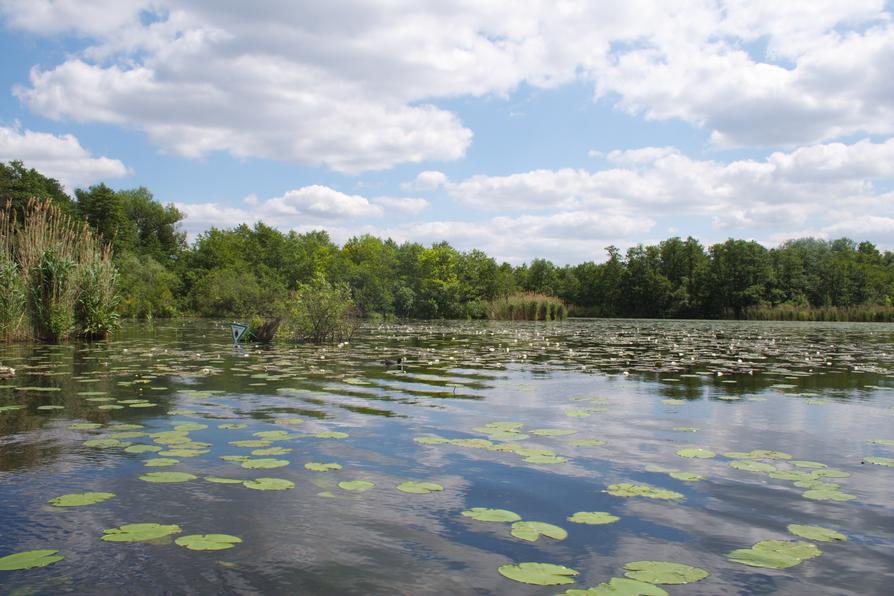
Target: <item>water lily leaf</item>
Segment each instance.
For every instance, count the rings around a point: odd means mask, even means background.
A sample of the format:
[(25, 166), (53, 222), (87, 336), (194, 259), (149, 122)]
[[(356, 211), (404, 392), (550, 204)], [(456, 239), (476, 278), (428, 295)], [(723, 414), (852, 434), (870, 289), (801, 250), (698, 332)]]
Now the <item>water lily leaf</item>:
[(649, 463), (645, 467), (646, 472), (658, 473), (662, 473), (669, 474), (673, 472), (677, 472), (679, 470), (675, 468), (670, 468), (663, 466)]
[(664, 584), (679, 585), (697, 582), (709, 576), (709, 572), (703, 569), (679, 563), (645, 560), (647, 561), (636, 561), (625, 564), (625, 576), (632, 579), (655, 584)]
[(597, 439), (577, 439), (569, 441), (569, 444), (576, 447), (586, 447), (599, 446), (606, 445), (608, 441)]
[(289, 439), (292, 435), (288, 431), (276, 430), (271, 430), (269, 431), (262, 431), (253, 433), (253, 436), (272, 441)]
[(811, 473), (814, 478), (848, 478), (851, 474), (842, 470), (831, 468), (827, 468), (825, 469), (816, 470)]
[(415, 437), (414, 441), (421, 444), (440, 444), (449, 443), (449, 440), (441, 437)]
[(126, 524), (116, 528), (103, 530), (102, 540), (112, 542), (137, 542), (150, 541), (181, 532), (181, 528), (177, 525), (162, 525), (155, 523), (139, 523), (137, 524)]
[(683, 494), (677, 492), (664, 489), (660, 489), (646, 485), (640, 485), (629, 483), (612, 484), (607, 488), (606, 492), (615, 496), (628, 497), (640, 496), (654, 499), (667, 500), (680, 500), (685, 498)]
[(809, 540), (826, 541), (848, 541), (847, 536), (837, 531), (814, 525), (805, 525), (791, 524), (787, 526), (788, 531), (795, 535)]
[(18, 405), (12, 405), (0, 406), (0, 412), (3, 412), (19, 410), (23, 409), (26, 407), (24, 405), (20, 405), (16, 404)]
[(353, 481), (343, 481), (338, 483), (338, 486), (344, 490), (359, 492), (363, 492), (376, 486), (373, 482), (362, 480), (355, 480)]
[(86, 492), (88, 493), (70, 494), (62, 495), (58, 497), (54, 498), (49, 501), (52, 505), (59, 507), (70, 507), (90, 505), (102, 502), (117, 496), (113, 493), (105, 492)]
[(681, 405), (687, 403), (687, 400), (681, 399), (671, 398), (666, 399), (662, 400), (662, 403), (666, 405)]
[(765, 473), (774, 472), (777, 470), (773, 465), (767, 463), (747, 460), (737, 460), (730, 462), (730, 466), (736, 469), (753, 472)]
[(706, 459), (715, 457), (717, 454), (713, 451), (701, 448), (684, 448), (676, 451), (676, 455), (687, 458), (691, 458)]
[(220, 459), (227, 461), (232, 461), (243, 462), (251, 460), (251, 458), (247, 456), (241, 455), (228, 455), (224, 456), (220, 456)]
[(243, 541), (235, 536), (223, 534), (208, 534), (206, 535), (189, 535), (180, 537), (175, 540), (175, 544), (186, 548), (190, 550), (205, 551), (215, 551), (228, 549)]
[(162, 450), (162, 448), (154, 445), (142, 444), (138, 443), (129, 446), (124, 449), (125, 452), (134, 454), (147, 453), (151, 452), (153, 453), (158, 452)]
[(681, 471), (675, 471), (668, 474), (675, 479), (685, 481), (699, 481), (704, 479), (704, 476), (696, 473)]
[(894, 446), (894, 439), (875, 439), (871, 441), (870, 442), (870, 443), (879, 445), (888, 446)]
[(871, 456), (864, 458), (864, 461), (872, 464), (884, 466), (889, 467), (894, 467), (894, 458), (889, 458), (877, 456)]
[(592, 525), (604, 525), (617, 522), (620, 518), (607, 512), (577, 512), (570, 516), (566, 520), (576, 523)]
[(827, 465), (819, 462), (798, 460), (788, 462), (797, 467), (815, 469), (827, 468)]
[(591, 412), (585, 409), (566, 409), (564, 412), (565, 415), (569, 417), (589, 417), (591, 414)]
[(229, 444), (234, 446), (241, 447), (258, 448), (267, 447), (271, 446), (272, 442), (268, 440), (259, 439), (257, 440), (244, 440), (230, 441)]
[(98, 411), (99, 410), (115, 410), (124, 409), (125, 406), (123, 406), (115, 404), (106, 404), (104, 405), (97, 406)]
[(419, 482), (413, 481), (409, 481), (398, 484), (396, 488), (402, 492), (413, 494), (427, 494), (433, 492), (443, 491), (445, 489), (442, 485), (432, 482), (427, 482), (423, 481)]
[(137, 403), (133, 403), (128, 406), (131, 408), (147, 408), (154, 407), (158, 405), (157, 403), (145, 402), (139, 402)]
[(179, 424), (173, 427), (175, 431), (182, 431), (187, 432), (192, 431), (203, 430), (208, 428), (208, 424), (192, 423), (186, 423), (184, 424)]
[(778, 479), (802, 482), (807, 481), (814, 480), (817, 478), (811, 473), (794, 470), (775, 470), (769, 473), (770, 478)]
[[(122, 439), (135, 438), (139, 438), (144, 437), (148, 434), (146, 432), (138, 431), (124, 431), (122, 432), (115, 432), (108, 437), (111, 438)], [(113, 430), (112, 428), (108, 430)]]
[(250, 453), (255, 456), (285, 455), (292, 452), (293, 448), (275, 447), (254, 450)]
[(848, 494), (832, 488), (822, 488), (820, 489), (813, 489), (805, 491), (802, 495), (803, 497), (814, 500), (826, 500), (840, 502), (844, 502), (856, 499), (855, 495)]
[(144, 467), (164, 467), (178, 464), (180, 460), (168, 458), (161, 457), (163, 458), (155, 458), (149, 459), (144, 461)]
[(668, 596), (668, 592), (656, 585), (627, 578), (612, 578), (609, 582), (600, 584), (595, 587), (586, 590), (570, 589), (558, 596)]
[(330, 439), (343, 439), (349, 437), (349, 434), (344, 432), (338, 431), (324, 431), (311, 435), (317, 438)]
[(261, 459), (250, 459), (242, 462), (241, 467), (248, 469), (273, 469), (289, 465), (289, 460), (284, 460), (268, 458), (263, 458)]
[(187, 458), (192, 457), (196, 457), (210, 452), (209, 450), (201, 449), (185, 449), (179, 448), (177, 449), (171, 449), (164, 451), (160, 451), (158, 454), (162, 456)]
[(512, 524), (511, 534), (517, 538), (533, 542), (537, 540), (541, 535), (556, 540), (564, 540), (568, 536), (567, 531), (560, 527), (555, 525), (542, 522), (536, 522), (520, 521)]
[(492, 522), (516, 522), (522, 519), (519, 515), (511, 511), (502, 509), (495, 509), (480, 507), (475, 507), (462, 512), (462, 515), (479, 521)]
[(811, 543), (797, 541), (766, 540), (757, 543), (749, 549), (740, 549), (733, 551), (727, 555), (730, 560), (752, 566), (782, 569), (792, 567), (807, 559), (813, 558), (820, 555), (822, 551)]
[(454, 439), (449, 441), (451, 444), (463, 447), (478, 448), (487, 448), (495, 446), (491, 441), (478, 438), (466, 438), (464, 439)]
[(237, 479), (233, 479), (221, 477), (208, 476), (203, 479), (209, 482), (223, 484), (242, 484), (244, 481)]
[(570, 429), (554, 428), (540, 428), (536, 429), (533, 429), (527, 432), (534, 435), (551, 437), (572, 435), (577, 433), (578, 431)]
[(498, 570), (500, 574), (509, 579), (526, 584), (539, 585), (564, 585), (574, 583), (573, 576), (578, 575), (579, 571), (563, 566), (547, 563), (526, 562), (516, 565), (501, 565)]
[(283, 418), (279, 419), (271, 420), (272, 423), (278, 424), (282, 424), (295, 425), (305, 423), (304, 419), (296, 417), (292, 417), (290, 418)]
[(111, 438), (104, 438), (100, 439), (89, 439), (83, 443), (85, 446), (99, 448), (127, 447), (130, 443)]
[(560, 464), (568, 461), (567, 458), (561, 456), (553, 455), (536, 454), (526, 457), (524, 461), (537, 464)]
[(219, 429), (239, 429), (246, 428), (248, 424), (240, 423), (226, 423), (220, 424), (218, 426)]
[(327, 463), (309, 462), (304, 465), (305, 468), (312, 471), (326, 472), (329, 471), (342, 469), (341, 465), (337, 463)]
[(248, 488), (256, 490), (285, 490), (293, 488), (295, 486), (293, 482), (285, 479), (273, 478), (256, 478), (258, 479), (244, 481), (243, 485)]
[(42, 549), (22, 552), (0, 557), (0, 571), (9, 571), (45, 567), (64, 559), (64, 556), (57, 555), (58, 550)]
[(77, 430), (91, 430), (103, 427), (98, 423), (82, 422), (84, 423), (76, 423), (69, 425), (68, 429)]
[(194, 475), (183, 472), (150, 472), (138, 477), (142, 480), (153, 483), (176, 483), (189, 481), (198, 478)]
[(64, 409), (64, 406), (58, 405), (42, 405), (37, 407), (38, 410), (59, 410)]

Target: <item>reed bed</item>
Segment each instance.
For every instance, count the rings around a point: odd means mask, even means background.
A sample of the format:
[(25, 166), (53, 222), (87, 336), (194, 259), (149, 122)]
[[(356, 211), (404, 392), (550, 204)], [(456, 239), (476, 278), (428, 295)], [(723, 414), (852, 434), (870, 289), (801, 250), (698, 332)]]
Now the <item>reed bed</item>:
[(488, 306), (488, 318), (492, 320), (537, 321), (544, 321), (563, 320), (567, 318), (568, 310), (563, 301), (556, 297), (532, 292), (510, 294), (503, 298), (499, 298), (490, 302)]
[(110, 248), (102, 244), (85, 222), (80, 222), (65, 214), (50, 201), (32, 199), (27, 205), (22, 221), (18, 221), (10, 202), (0, 214), (0, 283), (5, 289), (0, 300), (0, 337), (6, 341), (23, 341), (34, 340), (57, 342), (75, 337), (93, 339), (105, 337), (118, 323), (117, 271), (112, 263)]
[(750, 320), (807, 321), (847, 322), (894, 322), (894, 306), (884, 305), (857, 305), (845, 307), (802, 307), (782, 305), (771, 307), (766, 306), (749, 308), (744, 311), (744, 318)]

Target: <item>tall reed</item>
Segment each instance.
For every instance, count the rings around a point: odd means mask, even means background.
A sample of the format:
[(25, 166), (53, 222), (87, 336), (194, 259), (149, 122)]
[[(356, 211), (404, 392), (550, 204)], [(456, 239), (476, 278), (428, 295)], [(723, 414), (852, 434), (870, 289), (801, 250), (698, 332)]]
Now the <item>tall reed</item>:
[(557, 320), (563, 320), (567, 317), (568, 311), (566, 305), (559, 298), (531, 292), (516, 293), (491, 301), (488, 306), (488, 318), (494, 320), (529, 320), (533, 321), (542, 320), (546, 321)]

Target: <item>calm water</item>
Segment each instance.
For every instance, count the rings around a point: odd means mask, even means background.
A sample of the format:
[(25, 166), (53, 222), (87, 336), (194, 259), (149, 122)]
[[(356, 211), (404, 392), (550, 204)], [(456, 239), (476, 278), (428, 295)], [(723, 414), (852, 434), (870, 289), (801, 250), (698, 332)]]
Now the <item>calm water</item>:
[[(287, 594), (553, 594), (622, 577), (627, 561), (656, 560), (684, 563), (710, 570), (710, 577), (687, 586), (663, 586), (671, 594), (894, 594), (894, 468), (862, 462), (866, 456), (894, 457), (894, 448), (871, 441), (894, 438), (894, 327), (887, 325), (615, 321), (576, 321), (556, 324), (428, 323), (371, 327), (343, 347), (232, 347), (227, 326), (215, 321), (180, 321), (127, 327), (110, 342), (89, 345), (1, 347), (0, 362), (17, 368), (15, 379), (0, 380), (0, 556), (33, 549), (58, 549), (65, 559), (46, 568), (0, 572), (1, 592), (17, 594)], [(850, 474), (832, 480), (855, 499), (844, 502), (811, 500), (793, 481), (733, 468), (724, 452), (781, 451)], [(824, 554), (786, 570), (756, 568), (729, 561), (725, 553), (766, 539), (797, 540), (785, 528), (790, 523), (821, 525), (847, 534), (849, 542), (816, 542)], [(175, 545), (172, 537), (149, 543), (101, 542), (102, 530), (142, 522), (180, 525), (183, 534), (225, 533), (243, 540), (230, 550), (198, 552)], [(501, 508), (567, 529), (567, 539), (530, 542), (512, 537), (510, 524), (476, 521), (460, 513), (473, 507)], [(579, 570), (574, 586), (528, 586), (500, 576), (499, 566), (522, 562), (550, 562)], [(145, 467), (144, 462), (165, 454), (125, 452), (126, 443), (178, 448), (156, 434), (183, 424), (198, 424), (187, 435), (194, 451), (169, 467)], [(615, 483), (635, 483), (680, 492), (678, 500), (615, 496), (604, 491)], [(279, 477), (295, 483), (289, 490), (262, 491), (204, 480), (208, 476), (244, 480)], [(91, 491), (112, 492), (116, 497), (90, 506), (62, 508), (47, 503), (56, 496)], [(607, 511), (621, 518), (611, 525), (581, 525), (566, 520), (578, 511)], [(197, 479), (167, 484), (144, 482), (141, 474), (164, 471), (189, 472)], [(395, 486), (408, 480), (438, 482), (445, 490), (428, 494), (403, 494)], [(222, 455), (287, 460), (276, 469), (248, 469)], [(717, 453), (706, 460), (680, 457), (675, 451), (691, 446)], [(376, 486), (361, 494), (338, 487), (347, 480), (368, 480)], [(481, 427), (492, 422), (513, 422), (523, 438)], [(343, 468), (323, 473), (304, 469), (305, 462), (339, 463)], [(533, 462), (499, 444), (542, 450)], [(113, 437), (123, 444), (106, 448), (84, 445), (86, 440)], [(675, 480), (669, 470), (700, 473), (700, 481)], [(418, 437), (491, 441), (419, 443)], [(804, 470), (782, 460), (769, 460), (780, 470)], [(240, 446), (230, 442), (266, 439), (270, 445)], [(403, 367), (386, 367), (381, 360), (404, 357)], [(567, 429), (574, 434), (537, 434), (536, 429)], [(250, 454), (254, 450), (279, 447), (281, 455)], [(581, 439), (600, 439), (604, 445), (575, 445)], [(100, 423), (100, 428), (70, 428), (84, 422)]]

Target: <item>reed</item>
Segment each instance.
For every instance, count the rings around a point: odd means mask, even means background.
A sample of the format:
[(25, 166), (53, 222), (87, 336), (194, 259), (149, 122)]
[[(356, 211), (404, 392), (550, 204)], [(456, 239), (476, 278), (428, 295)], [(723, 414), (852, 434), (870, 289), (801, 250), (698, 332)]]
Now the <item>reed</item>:
[(753, 307), (745, 310), (743, 317), (750, 320), (809, 321), (842, 322), (894, 322), (894, 306), (886, 305), (856, 305), (844, 307), (804, 307), (788, 305)]
[(488, 318), (492, 320), (517, 320), (543, 321), (562, 320), (567, 318), (568, 310), (563, 301), (556, 297), (530, 292), (516, 293), (491, 301), (488, 306)]

